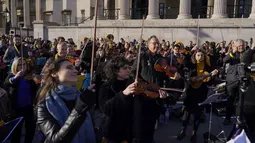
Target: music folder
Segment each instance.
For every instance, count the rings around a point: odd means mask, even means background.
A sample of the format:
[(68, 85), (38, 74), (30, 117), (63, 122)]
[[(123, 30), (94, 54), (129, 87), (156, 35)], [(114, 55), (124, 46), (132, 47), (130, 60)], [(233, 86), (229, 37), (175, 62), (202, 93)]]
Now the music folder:
[(225, 101), (226, 100), (222, 100), (221, 97), (221, 96), (225, 94), (224, 92), (222, 93), (217, 93), (210, 96), (204, 101), (198, 104), (199, 106), (208, 104), (212, 103), (216, 103)]
[(7, 141), (15, 129), (21, 122), (23, 118), (24, 117), (21, 117), (17, 118), (4, 124), (1, 128), (0, 126), (0, 142), (3, 143)]

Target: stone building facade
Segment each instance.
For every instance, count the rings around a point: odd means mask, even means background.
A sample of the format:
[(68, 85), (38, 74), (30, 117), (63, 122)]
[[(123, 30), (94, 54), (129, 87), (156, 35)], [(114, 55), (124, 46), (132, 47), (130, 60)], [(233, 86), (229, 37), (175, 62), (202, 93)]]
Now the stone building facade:
[[(199, 40), (202, 42), (206, 40), (213, 41), (226, 41), (238, 38), (250, 39), (255, 34), (255, 0), (99, 0), (98, 13), (98, 22), (97, 37), (105, 37), (110, 33), (114, 35), (116, 40), (123, 38), (131, 40), (134, 39), (139, 39), (141, 33), (142, 17), (146, 15), (143, 38), (145, 39), (152, 35), (156, 35), (161, 39), (165, 39), (170, 41), (179, 40), (186, 42), (190, 40), (196, 41), (198, 30), (199, 32)], [(95, 7), (95, 0), (36, 0), (36, 19), (33, 23), (34, 27), (34, 37), (41, 37), (50, 40), (58, 36), (71, 37), (78, 43), (84, 37), (92, 37), (93, 33), (93, 23)], [(197, 18), (199, 14), (200, 19)]]

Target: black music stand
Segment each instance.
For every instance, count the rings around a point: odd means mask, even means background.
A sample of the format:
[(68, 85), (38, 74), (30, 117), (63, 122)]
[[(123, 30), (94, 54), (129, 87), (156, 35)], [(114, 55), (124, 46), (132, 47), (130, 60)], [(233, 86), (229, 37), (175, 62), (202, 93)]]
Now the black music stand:
[(21, 117), (17, 118), (4, 124), (1, 128), (0, 126), (0, 142), (3, 143), (7, 141), (10, 137), (11, 135), (19, 124), (20, 124), (23, 118), (24, 117)]
[[(222, 96), (226, 93), (224, 92), (222, 93), (218, 93), (210, 95), (206, 100), (198, 104), (200, 106), (209, 104), (210, 106), (210, 112), (209, 127), (208, 138), (207, 143), (211, 143), (212, 142), (211, 133), (212, 117), (212, 112), (213, 110), (212, 103), (216, 103), (228, 101), (226, 99), (222, 99)], [(223, 134), (225, 138), (221, 140), (218, 140), (224, 142), (226, 138), (225, 135), (224, 130), (220, 132), (216, 137), (217, 139), (219, 135), (222, 134)], [(205, 134), (207, 134), (206, 132)]]

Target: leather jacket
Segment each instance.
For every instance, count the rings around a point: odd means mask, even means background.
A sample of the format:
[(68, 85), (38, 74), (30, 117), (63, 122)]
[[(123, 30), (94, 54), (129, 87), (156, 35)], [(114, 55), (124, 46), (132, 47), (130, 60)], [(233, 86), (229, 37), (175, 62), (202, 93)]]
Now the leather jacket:
[(89, 106), (83, 106), (85, 107), (81, 110), (83, 111), (78, 111), (74, 108), (71, 112), (64, 125), (61, 127), (58, 123), (51, 115), (48, 110), (46, 106), (46, 102), (44, 99), (37, 104), (37, 124), (39, 128), (39, 129), (45, 136), (45, 143), (71, 143), (73, 139), (77, 133), (81, 126), (84, 122), (86, 118), (86, 113), (89, 109)]

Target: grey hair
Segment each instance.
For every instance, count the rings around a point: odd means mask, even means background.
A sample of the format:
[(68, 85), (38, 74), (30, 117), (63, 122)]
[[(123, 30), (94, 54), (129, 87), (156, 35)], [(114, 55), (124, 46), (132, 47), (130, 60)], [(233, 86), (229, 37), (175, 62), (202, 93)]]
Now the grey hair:
[(244, 43), (244, 40), (242, 39), (235, 39), (237, 40), (233, 41), (233, 45), (237, 46), (238, 45), (241, 43)]

